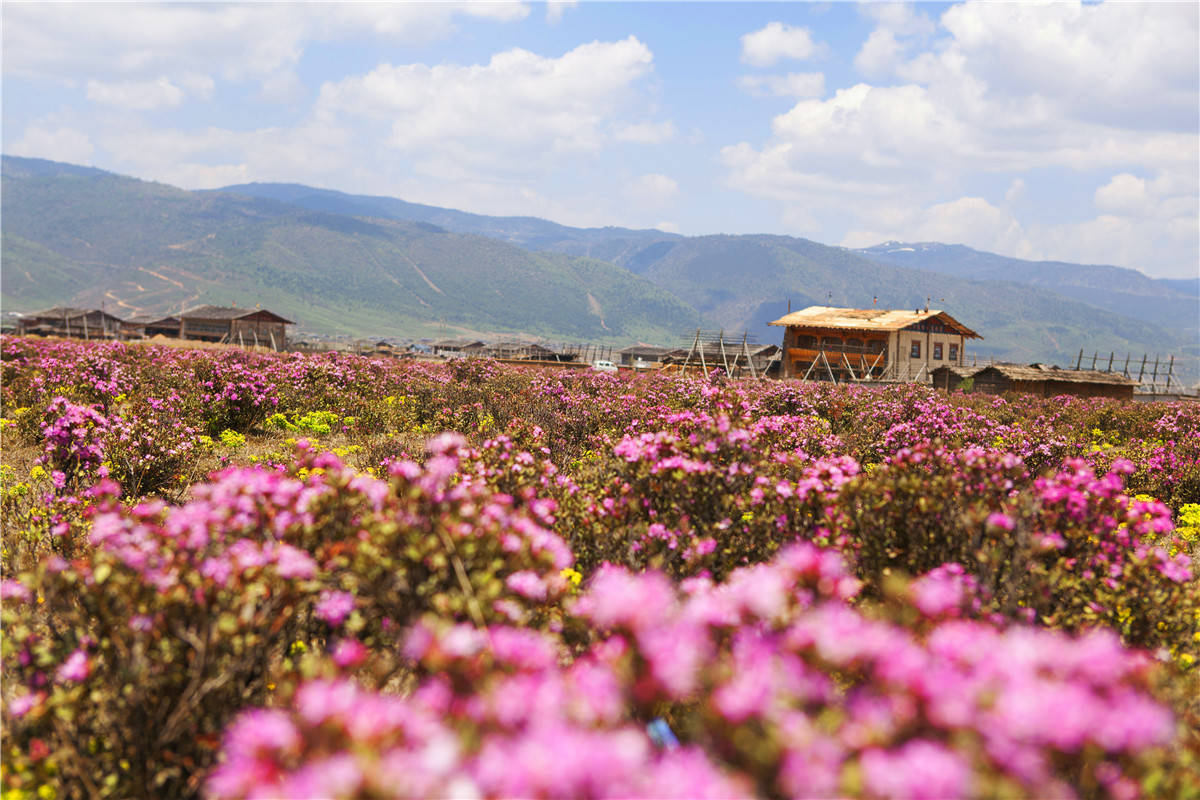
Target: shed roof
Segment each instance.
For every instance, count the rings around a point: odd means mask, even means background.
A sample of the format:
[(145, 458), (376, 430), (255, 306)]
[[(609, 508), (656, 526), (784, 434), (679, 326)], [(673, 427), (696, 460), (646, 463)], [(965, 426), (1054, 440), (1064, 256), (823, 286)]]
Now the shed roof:
[(902, 329), (925, 320), (936, 318), (952, 329), (968, 338), (982, 338), (980, 335), (960, 323), (944, 311), (936, 309), (923, 310), (856, 309), (820, 306), (811, 306), (789, 314), (768, 324), (774, 326), (835, 328), (855, 330), (888, 332)]
[(127, 323), (138, 325), (147, 324), (179, 324), (179, 318), (175, 316), (160, 316), (143, 314), (130, 317), (124, 320)]
[(266, 309), (258, 308), (225, 307), (210, 305), (201, 305), (182, 312), (178, 315), (180, 319), (233, 320), (240, 319), (258, 314), (264, 314), (286, 324), (296, 324)]
[(652, 356), (661, 356), (673, 352), (676, 348), (639, 344), (627, 347), (618, 351), (618, 353), (623, 355)]
[(1116, 385), (1135, 385), (1136, 381), (1120, 373), (1108, 372), (1096, 370), (1075, 370), (1036, 364), (1026, 366), (1011, 364), (996, 364), (980, 369), (977, 374), (992, 370), (1011, 380), (1033, 382), (1049, 381)]
[(28, 318), (42, 318), (63, 319), (61, 318), (73, 319), (94, 314), (99, 314), (117, 320), (122, 319), (102, 309), (90, 308), (62, 307), (56, 307), (24, 315)]
[(430, 346), (434, 348), (449, 348), (453, 347), (460, 348), (475, 346), (481, 347), (485, 346), (482, 341), (469, 339), (443, 339), (432, 342)]
[(933, 373), (948, 372), (962, 379), (970, 378), (986, 367), (974, 366), (942, 365), (932, 370)]

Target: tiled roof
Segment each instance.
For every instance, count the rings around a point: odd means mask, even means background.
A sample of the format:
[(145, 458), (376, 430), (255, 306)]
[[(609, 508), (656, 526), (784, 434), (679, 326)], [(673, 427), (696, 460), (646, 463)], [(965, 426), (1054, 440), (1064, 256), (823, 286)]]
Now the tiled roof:
[(890, 331), (899, 330), (923, 321), (936, 318), (955, 331), (969, 338), (982, 338), (976, 333), (960, 323), (944, 311), (935, 309), (923, 310), (858, 309), (817, 306), (812, 306), (789, 314), (768, 324), (776, 326), (791, 326), (833, 328), (870, 331)]

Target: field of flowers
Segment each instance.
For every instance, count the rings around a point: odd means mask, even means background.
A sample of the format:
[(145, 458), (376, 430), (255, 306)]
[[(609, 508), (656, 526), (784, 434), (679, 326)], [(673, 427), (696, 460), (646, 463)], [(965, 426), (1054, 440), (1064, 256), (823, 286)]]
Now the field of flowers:
[(917, 385), (880, 388), (511, 368), (484, 361), (432, 364), (337, 355), (261, 355), (4, 337), (1, 346), (3, 798), (128, 797), (317, 798), (348, 797), (1200, 797), (1200, 405), (940, 394)]

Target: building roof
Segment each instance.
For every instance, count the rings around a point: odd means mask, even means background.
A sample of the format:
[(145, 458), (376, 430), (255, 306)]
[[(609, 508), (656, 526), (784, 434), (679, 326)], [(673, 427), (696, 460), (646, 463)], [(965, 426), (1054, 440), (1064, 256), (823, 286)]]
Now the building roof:
[(789, 314), (768, 324), (775, 326), (792, 326), (887, 332), (903, 329), (917, 323), (936, 318), (953, 330), (968, 338), (982, 338), (980, 335), (960, 323), (944, 311), (935, 309), (913, 311), (881, 309), (856, 309), (820, 306), (812, 306)]
[(649, 356), (661, 356), (675, 351), (678, 348), (674, 348), (639, 344), (627, 347), (618, 351), (619, 354), (626, 355)]
[(137, 315), (124, 319), (126, 323), (138, 325), (160, 324), (179, 324), (179, 318), (171, 315), (165, 316), (148, 315), (144, 314), (142, 315)]
[(430, 346), (434, 348), (462, 348), (474, 346), (483, 347), (484, 343), (481, 341), (469, 339), (443, 339), (431, 343)]
[(1038, 364), (1025, 366), (1012, 364), (997, 364), (979, 369), (976, 375), (992, 369), (1010, 380), (1032, 382), (1048, 381), (1116, 385), (1135, 385), (1136, 381), (1120, 373), (1081, 369), (1077, 370), (1054, 367)]
[(966, 379), (972, 377), (986, 367), (974, 366), (943, 365), (931, 370), (934, 372), (946, 371), (962, 379)]
[(265, 309), (259, 308), (225, 307), (210, 305), (201, 305), (182, 312), (178, 315), (180, 319), (233, 320), (245, 318), (257, 314), (266, 314), (278, 321), (287, 324), (295, 324), (295, 323)]
[(91, 308), (61, 307), (55, 307), (47, 310), (40, 311), (25, 315), (26, 318), (46, 318), (61, 319), (63, 318), (72, 319), (93, 314), (102, 314), (110, 318), (119, 320), (120, 318), (112, 314), (101, 309)]

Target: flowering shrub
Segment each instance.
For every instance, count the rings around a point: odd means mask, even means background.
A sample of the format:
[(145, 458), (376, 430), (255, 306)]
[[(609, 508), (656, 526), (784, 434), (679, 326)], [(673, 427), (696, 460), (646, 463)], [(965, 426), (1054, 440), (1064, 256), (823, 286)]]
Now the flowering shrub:
[[(6, 684), (13, 689), (6, 740), (22, 749), (10, 762), (11, 780), (38, 783), (53, 772), (76, 793), (99, 791), (107, 795), (184, 794), (194, 791), (226, 720), (241, 706), (260, 702), (297, 667), (289, 656), (357, 634), (372, 644), (392, 643), (411, 617), (430, 610), (449, 618), (526, 621), (566, 588), (560, 571), (570, 563), (569, 550), (552, 534), (474, 484), (450, 485), (458, 442), (450, 437), (437, 443), (426, 470), (411, 464), (396, 464), (391, 484), (350, 472), (333, 457), (303, 453), (290, 475), (258, 469), (230, 469), (211, 484), (193, 487), (194, 500), (179, 508), (149, 501), (128, 508), (117, 501), (115, 483), (102, 486), (90, 533), (91, 555), (68, 562), (54, 555), (5, 585), (11, 601), (4, 604)], [(352, 645), (341, 650), (347, 665), (355, 661)]]
[(111, 796), (635, 795), (1060, 796), (1196, 796), (1200, 771), (1200, 581), (1194, 508), (1200, 504), (1200, 408), (1185, 404), (940, 394), (921, 386), (874, 387), (529, 369), (476, 361), (447, 365), (333, 354), (266, 355), (0, 337), (0, 521), (4, 795)]
[[(737, 570), (724, 585), (696, 582), (680, 591), (661, 573), (634, 574), (612, 567), (599, 572), (573, 609), (593, 630), (590, 647), (565, 668), (555, 639), (523, 629), (421, 623), (410, 634), (404, 649), (428, 674), (406, 698), (374, 694), (337, 679), (303, 683), (282, 709), (248, 711), (231, 726), (225, 738), (225, 761), (214, 771), (207, 788), (216, 797), (522, 796), (775, 796), (857, 794), (881, 797), (953, 797), (1002, 793), (1071, 795), (1075, 781), (1111, 797), (1136, 793), (1140, 758), (1172, 739), (1172, 714), (1148, 696), (1145, 658), (1124, 651), (1114, 635), (1098, 633), (1078, 639), (1025, 627), (1004, 631), (976, 622), (942, 621), (921, 637), (890, 620), (869, 618), (844, 604), (857, 585), (834, 553), (803, 545), (786, 548), (769, 564)], [(671, 724), (646, 723), (664, 709)]]
[(93, 407), (75, 404), (63, 397), (55, 397), (47, 408), (45, 423), (41, 426), (44, 443), (42, 460), (55, 474), (54, 482), (57, 488), (62, 489), (69, 483), (73, 485), (93, 479), (104, 458), (105, 453), (103, 440), (109, 424), (107, 419)]
[(198, 477), (193, 468), (198, 429), (185, 421), (175, 409), (175, 398), (160, 399), (148, 397), (119, 406), (110, 421), (110, 429), (106, 438), (106, 459), (108, 476), (120, 484), (125, 494), (136, 497), (182, 488)]
[[(859, 468), (848, 458), (811, 459), (801, 446), (822, 453), (829, 433), (806, 418), (765, 417), (743, 427), (722, 416), (683, 412), (667, 416), (665, 430), (625, 436), (612, 448), (613, 458), (600, 461), (562, 498), (562, 518), (573, 533), (571, 543), (581, 564), (589, 570), (604, 561), (664, 569), (676, 577), (706, 572), (719, 578), (735, 567), (769, 558), (779, 546), (803, 533), (810, 536), (821, 519), (819, 510)], [(782, 445), (764, 460), (758, 448), (774, 440)], [(789, 427), (793, 432), (786, 439), (778, 434)]]

